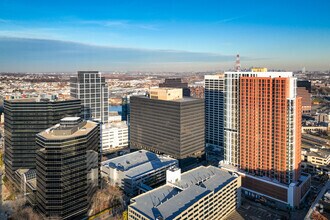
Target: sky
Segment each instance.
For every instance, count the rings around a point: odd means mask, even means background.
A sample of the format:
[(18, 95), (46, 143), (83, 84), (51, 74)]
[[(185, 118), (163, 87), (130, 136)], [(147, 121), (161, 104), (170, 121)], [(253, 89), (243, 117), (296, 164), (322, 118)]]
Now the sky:
[(61, 0), (53, 1), (35, 0), (31, 1), (21, 0), (0, 0), (0, 72), (10, 71), (15, 72), (73, 72), (79, 70), (122, 71), (203, 71), (226, 70), (234, 67), (236, 53), (240, 53), (242, 69), (260, 65), (272, 69), (298, 70), (304, 67), (308, 70), (330, 70), (330, 0), (280, 0), (274, 1), (248, 0), (167, 0), (163, 1), (149, 0)]

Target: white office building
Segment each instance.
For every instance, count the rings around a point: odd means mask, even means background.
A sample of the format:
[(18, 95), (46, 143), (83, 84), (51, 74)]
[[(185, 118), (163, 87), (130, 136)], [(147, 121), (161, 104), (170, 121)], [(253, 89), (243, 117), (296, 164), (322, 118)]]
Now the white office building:
[(117, 121), (109, 123), (103, 125), (102, 128), (102, 151), (106, 151), (111, 150), (117, 148), (123, 148), (128, 147), (128, 126), (125, 121)]

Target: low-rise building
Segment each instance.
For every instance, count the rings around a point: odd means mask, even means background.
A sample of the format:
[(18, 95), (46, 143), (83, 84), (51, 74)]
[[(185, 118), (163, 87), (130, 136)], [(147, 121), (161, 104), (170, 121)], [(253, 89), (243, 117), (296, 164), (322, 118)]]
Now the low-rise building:
[(107, 151), (116, 148), (123, 148), (128, 147), (128, 126), (125, 121), (119, 121), (115, 122), (109, 123), (103, 125), (102, 128), (102, 149), (103, 151)]
[(301, 165), (303, 169), (310, 173), (317, 173), (321, 172), (325, 173), (330, 171), (330, 151), (326, 149), (312, 148), (308, 149), (306, 149), (302, 151), (302, 153), (301, 157), (302, 163)]
[(128, 196), (136, 196), (141, 191), (147, 191), (153, 187), (165, 182), (166, 178), (166, 170), (174, 166), (174, 167), (178, 166), (178, 160), (165, 156), (158, 155), (154, 153), (144, 150), (140, 150), (118, 157), (102, 162), (101, 170), (102, 176), (106, 178), (111, 184), (119, 186)]
[(241, 195), (240, 189), (241, 185), (241, 178), (233, 173), (221, 170), (219, 168), (211, 166), (206, 167), (202, 166), (181, 174), (181, 169), (174, 169), (167, 171), (167, 184), (131, 199), (131, 204), (128, 208), (128, 220), (146, 220), (184, 219), (203, 219), (207, 220), (220, 219), (224, 219), (240, 205)]
[(315, 120), (318, 122), (330, 122), (330, 113), (316, 113), (314, 116)]
[(120, 115), (119, 114), (117, 111), (110, 111), (109, 114), (109, 122), (120, 122), (122, 120), (122, 116)]
[(261, 201), (271, 207), (275, 207), (286, 211), (289, 207), (293, 208), (297, 208), (305, 198), (310, 189), (311, 183), (311, 175), (302, 172), (298, 180), (290, 184), (284, 184), (277, 181), (264, 176), (258, 176), (251, 174), (246, 173), (240, 170), (233, 166), (225, 164), (221, 162), (219, 164), (222, 169), (230, 172), (234, 172), (241, 176), (242, 180), (242, 197), (250, 198), (259, 201)]
[(321, 166), (325, 166), (330, 164), (330, 152), (328, 150), (316, 149), (311, 149), (311, 151), (306, 154), (307, 158), (307, 161), (313, 164)]

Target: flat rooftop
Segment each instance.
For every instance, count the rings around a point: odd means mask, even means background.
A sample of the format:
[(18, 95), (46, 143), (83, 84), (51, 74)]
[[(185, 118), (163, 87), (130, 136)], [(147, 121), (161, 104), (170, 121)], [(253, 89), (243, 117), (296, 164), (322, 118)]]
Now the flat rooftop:
[[(60, 124), (58, 124), (39, 133), (37, 135), (42, 137), (46, 139), (52, 140), (67, 139), (75, 137), (78, 137), (86, 134), (93, 130), (94, 128), (98, 126), (98, 123), (91, 121), (86, 121), (86, 122), (83, 126), (79, 127), (77, 126), (78, 129), (71, 133), (72, 132), (70, 132), (72, 128), (64, 129), (60, 129), (63, 131), (63, 135), (59, 135), (56, 131), (60, 126)], [(68, 132), (65, 134), (64, 135), (66, 129)]]
[(212, 166), (205, 167), (201, 166), (197, 168), (181, 174), (181, 180), (173, 184), (169, 182), (165, 185), (145, 193), (132, 199), (132, 203), (130, 207), (139, 211), (151, 219), (155, 219), (161, 217), (164, 219), (172, 219), (174, 218), (201, 198), (213, 191), (217, 192), (228, 184), (228, 183), (237, 178), (228, 172)]
[(127, 123), (126, 125), (126, 121), (115, 121), (117, 122), (113, 122), (107, 123), (105, 124), (105, 128), (128, 128)]
[(318, 149), (317, 151), (313, 151), (307, 152), (307, 154), (305, 155), (310, 156), (319, 157), (324, 159), (328, 159), (326, 158), (330, 157), (330, 150), (324, 149)]
[(57, 102), (64, 101), (75, 100), (79, 100), (77, 99), (72, 97), (62, 98), (58, 98), (54, 100), (49, 99), (45, 98), (41, 98), (35, 97), (37, 98), (25, 98), (13, 99), (5, 100), (5, 101), (13, 103), (23, 103), (40, 102)]
[[(154, 100), (159, 101), (174, 102), (187, 102), (199, 100), (203, 100), (203, 99), (188, 97), (183, 96), (181, 99), (169, 100), (153, 99), (150, 100)], [(133, 96), (135, 97), (147, 99), (151, 99), (149, 97), (145, 96)], [(133, 98), (132, 96), (131, 98)]]
[(131, 178), (135, 178), (153, 170), (158, 169), (164, 166), (173, 165), (179, 162), (175, 159), (165, 156), (158, 155), (154, 153), (144, 150), (140, 150), (118, 157), (102, 162), (102, 166), (108, 167), (110, 168), (117, 169), (124, 172), (127, 177)]

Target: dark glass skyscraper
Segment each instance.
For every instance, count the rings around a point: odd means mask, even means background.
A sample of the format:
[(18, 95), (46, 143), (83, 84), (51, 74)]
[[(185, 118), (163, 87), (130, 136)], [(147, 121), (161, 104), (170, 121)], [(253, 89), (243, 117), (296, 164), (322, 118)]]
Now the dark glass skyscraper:
[(101, 160), (100, 145), (100, 124), (90, 121), (84, 121), (78, 117), (68, 117), (63, 119), (60, 123), (38, 134), (36, 141), (38, 147), (36, 168), (37, 178), (37, 194), (36, 198), (38, 210), (47, 217), (54, 216), (58, 216), (62, 219), (81, 219), (86, 215), (91, 203), (91, 199), (100, 182), (100, 164)]
[(108, 115), (109, 109), (108, 100), (109, 96), (108, 87), (104, 77), (102, 77), (101, 73), (97, 71), (78, 71), (77, 77), (70, 77), (70, 95), (75, 98), (82, 100), (83, 110), (83, 116), (85, 120), (93, 119), (100, 122), (104, 123), (108, 122)]
[(60, 119), (67, 116), (81, 116), (81, 101), (74, 99), (61, 100), (35, 99), (15, 99), (13, 100), (5, 100), (4, 104), (5, 122), (4, 126), (5, 132), (5, 159), (4, 157), (6, 175), (11, 182), (16, 183), (15, 178), (15, 171), (19, 169), (35, 169), (36, 145), (35, 141), (36, 139), (36, 134), (60, 122)]
[(130, 144), (131, 148), (149, 150), (158, 153), (166, 154), (178, 159), (181, 167), (188, 164), (196, 158), (203, 157), (205, 148), (204, 100), (187, 97), (182, 97), (182, 89), (177, 89), (159, 88), (151, 91), (151, 98), (143, 96), (132, 96), (130, 100), (131, 111), (130, 118)]
[(206, 75), (205, 78), (205, 127), (206, 133), (205, 131), (206, 146), (212, 146), (220, 148), (223, 148), (224, 142), (224, 83), (224, 75)]

